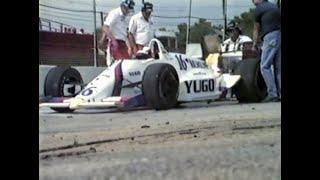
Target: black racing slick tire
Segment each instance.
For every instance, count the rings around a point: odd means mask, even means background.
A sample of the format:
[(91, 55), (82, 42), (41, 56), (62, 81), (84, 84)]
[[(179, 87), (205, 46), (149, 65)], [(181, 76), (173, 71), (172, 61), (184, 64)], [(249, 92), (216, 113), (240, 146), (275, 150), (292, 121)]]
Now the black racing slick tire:
[(178, 103), (177, 101), (178, 97), (179, 81), (178, 76), (173, 66), (168, 64), (160, 63), (158, 64), (153, 64), (147, 67), (147, 69), (145, 70), (142, 83), (143, 93), (148, 105), (154, 109), (159, 110), (164, 110), (169, 109), (175, 107)]
[[(45, 96), (58, 97), (73, 97), (76, 95), (75, 88), (70, 88), (70, 90), (69, 94), (65, 94), (64, 91), (64, 85), (67, 84), (81, 85), (83, 82), (82, 78), (79, 72), (75, 69), (67, 66), (68, 67), (58, 67), (51, 68), (46, 77), (44, 90), (44, 94)], [(69, 112), (73, 112), (74, 110), (67, 108), (50, 108), (57, 112), (62, 113)]]
[(261, 101), (266, 97), (267, 93), (267, 88), (264, 80), (261, 74), (260, 67), (260, 60), (258, 59), (245, 59), (241, 61), (240, 61), (235, 68), (233, 74), (237, 75), (241, 75), (241, 79), (239, 81), (233, 88), (233, 92), (234, 92), (236, 96), (238, 101), (241, 103), (259, 102)]

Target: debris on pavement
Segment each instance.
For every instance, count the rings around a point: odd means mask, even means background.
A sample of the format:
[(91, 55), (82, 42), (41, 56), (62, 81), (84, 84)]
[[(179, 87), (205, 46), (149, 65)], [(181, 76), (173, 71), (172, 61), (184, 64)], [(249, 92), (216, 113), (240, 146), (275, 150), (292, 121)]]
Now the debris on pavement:
[(143, 125), (143, 126), (140, 127), (142, 128), (149, 128), (151, 127), (147, 125)]

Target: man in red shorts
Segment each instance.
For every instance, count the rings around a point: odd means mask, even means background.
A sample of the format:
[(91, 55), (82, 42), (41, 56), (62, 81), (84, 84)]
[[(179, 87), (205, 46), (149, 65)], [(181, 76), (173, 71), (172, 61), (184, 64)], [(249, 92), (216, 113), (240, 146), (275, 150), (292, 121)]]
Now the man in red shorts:
[(128, 53), (128, 47), (126, 43), (128, 36), (127, 30), (129, 23), (130, 18), (129, 13), (129, 12), (133, 10), (135, 4), (133, 0), (123, 0), (118, 8), (111, 10), (106, 18), (104, 22), (102, 40), (101, 38), (100, 43), (104, 42), (106, 36), (109, 39), (108, 44), (110, 51), (111, 56), (116, 60), (125, 59), (129, 59), (130, 57)]

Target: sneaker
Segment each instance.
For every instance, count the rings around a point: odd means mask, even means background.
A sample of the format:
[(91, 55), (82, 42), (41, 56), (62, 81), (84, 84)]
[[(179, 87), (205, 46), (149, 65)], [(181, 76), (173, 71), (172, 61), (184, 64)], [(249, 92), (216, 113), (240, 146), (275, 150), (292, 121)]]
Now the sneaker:
[(270, 102), (279, 102), (279, 98), (278, 97), (274, 97), (268, 96), (263, 100), (261, 101), (265, 103)]

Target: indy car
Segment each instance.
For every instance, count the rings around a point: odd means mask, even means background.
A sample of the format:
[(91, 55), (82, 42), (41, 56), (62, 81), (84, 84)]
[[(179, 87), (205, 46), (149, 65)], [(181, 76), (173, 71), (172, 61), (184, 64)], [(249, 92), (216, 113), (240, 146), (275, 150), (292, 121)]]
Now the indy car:
[(110, 107), (123, 108), (127, 108), (145, 106), (158, 110), (164, 110), (173, 108), (182, 103), (198, 101), (213, 101), (219, 98), (225, 90), (233, 88), (236, 96), (239, 102), (260, 102), (266, 95), (266, 88), (263, 80), (259, 74), (259, 64), (257, 59), (247, 59), (238, 64), (233, 73), (222, 73), (218, 66), (212, 65), (208, 66), (205, 61), (194, 57), (179, 53), (171, 53), (166, 50), (158, 39), (152, 39), (148, 46), (139, 51), (136, 57), (132, 59), (124, 59), (115, 61), (100, 74), (90, 82), (84, 86), (81, 78), (79, 78), (79, 72), (73, 68), (69, 67), (55, 67), (49, 73), (46, 80), (45, 89), (45, 94), (48, 99), (39, 104), (39, 108), (48, 107), (58, 112), (71, 112), (77, 109), (86, 108), (106, 108)]

